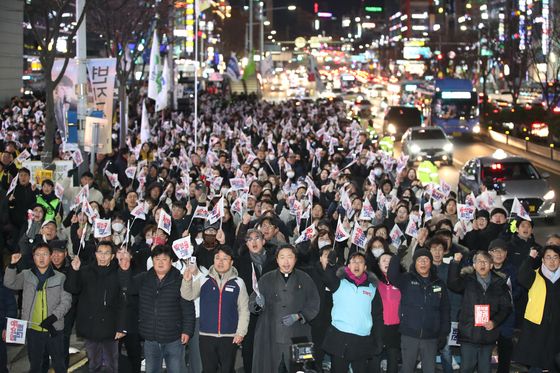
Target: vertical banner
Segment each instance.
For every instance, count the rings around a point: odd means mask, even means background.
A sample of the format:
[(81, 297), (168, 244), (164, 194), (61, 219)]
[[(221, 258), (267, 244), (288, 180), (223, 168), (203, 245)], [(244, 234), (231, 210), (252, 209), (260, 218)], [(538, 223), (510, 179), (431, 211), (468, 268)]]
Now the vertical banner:
[(90, 92), (93, 104), (96, 111), (102, 111), (110, 124), (113, 124), (113, 107), (114, 91), (116, 72), (116, 58), (101, 58), (97, 59), (87, 59), (87, 65), (89, 84), (91, 88), (91, 92)]
[[(77, 96), (75, 86), (77, 83), (77, 66), (72, 59), (68, 63), (63, 77), (54, 89), (54, 112), (58, 130), (61, 134), (62, 138), (66, 139), (68, 131), (67, 130), (67, 117), (69, 111), (77, 112)], [(64, 65), (64, 58), (57, 58), (54, 62), (51, 73), (52, 79), (56, 79), (60, 74)]]

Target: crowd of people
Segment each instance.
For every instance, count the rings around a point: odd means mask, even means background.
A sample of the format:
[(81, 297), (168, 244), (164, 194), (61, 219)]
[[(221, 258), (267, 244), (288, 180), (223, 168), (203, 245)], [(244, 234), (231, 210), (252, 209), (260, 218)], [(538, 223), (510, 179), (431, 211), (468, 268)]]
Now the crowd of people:
[[(96, 157), (95, 170), (87, 170), (56, 136), (54, 157), (77, 162), (75, 168), (59, 180), (37, 178), (25, 165), (25, 159), (39, 159), (44, 145), (44, 103), (16, 99), (1, 112), (0, 207), (3, 284), (0, 288), (0, 316), (28, 321), (26, 341), (31, 372), (68, 371), (70, 337), (74, 332), (84, 340), (90, 372), (105, 371), (160, 372), (164, 363), (169, 373), (231, 372), (241, 364), (245, 373), (312, 371), (351, 372), (435, 372), (438, 355), (444, 372), (491, 372), (497, 358), (497, 372), (511, 372), (513, 361), (533, 372), (560, 370), (560, 235), (553, 235), (542, 245), (535, 242), (531, 218), (505, 210), (491, 184), (459, 201), (451, 186), (432, 172), (418, 169), (406, 158), (386, 151), (350, 116), (342, 100), (294, 100), (272, 103), (245, 96), (224, 97), (202, 96), (198, 118), (174, 111), (151, 117), (151, 140), (141, 144), (139, 128), (132, 121), (126, 147)], [(7, 372), (6, 343), (0, 343), (0, 372)]]

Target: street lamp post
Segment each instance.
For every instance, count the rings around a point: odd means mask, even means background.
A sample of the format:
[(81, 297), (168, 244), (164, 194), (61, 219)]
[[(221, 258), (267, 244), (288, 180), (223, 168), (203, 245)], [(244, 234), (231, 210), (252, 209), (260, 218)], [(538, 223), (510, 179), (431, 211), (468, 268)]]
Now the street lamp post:
[[(260, 30), (260, 58), (261, 74), (263, 74), (262, 67), (262, 63), (264, 59), (265, 55), (264, 46), (264, 27), (265, 23), (264, 10), (264, 2), (261, 1), (259, 4), (260, 6), (259, 10)], [(273, 11), (276, 10), (284, 10), (295, 11), (297, 7), (294, 5), (290, 5), (282, 7), (274, 7), (267, 10)], [(252, 28), (250, 24), (250, 31)]]

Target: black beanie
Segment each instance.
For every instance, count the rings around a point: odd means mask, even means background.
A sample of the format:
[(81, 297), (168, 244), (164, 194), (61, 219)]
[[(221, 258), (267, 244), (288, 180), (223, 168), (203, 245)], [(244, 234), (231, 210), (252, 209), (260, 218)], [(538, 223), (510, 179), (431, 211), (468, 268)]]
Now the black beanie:
[(413, 255), (413, 263), (415, 264), (418, 258), (424, 256), (429, 258), (431, 264), (433, 261), (433, 257), (430, 251), (426, 249), (422, 248), (415, 251)]

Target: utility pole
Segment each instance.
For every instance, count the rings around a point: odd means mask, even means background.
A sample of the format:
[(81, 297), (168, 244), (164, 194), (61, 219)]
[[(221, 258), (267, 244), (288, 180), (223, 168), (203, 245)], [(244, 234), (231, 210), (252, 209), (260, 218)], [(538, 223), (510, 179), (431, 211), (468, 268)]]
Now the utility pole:
[[(85, 158), (84, 145), (85, 120), (87, 112), (87, 57), (86, 32), (86, 18), (84, 14), (83, 20), (77, 31), (76, 36), (76, 58), (75, 58), (77, 65), (77, 93), (78, 99), (77, 106), (78, 128), (78, 139), (79, 149), (82, 153), (82, 157)], [(86, 0), (76, 0), (76, 22), (78, 22), (84, 11)], [(79, 170), (81, 175), (85, 168), (86, 162), (82, 163), (83, 167)], [(89, 171), (94, 172), (93, 168)]]
[(253, 54), (253, 16), (254, 18), (253, 11), (253, 6), (254, 0), (249, 0), (249, 54)]
[(259, 10), (260, 22), (260, 60), (259, 64), (261, 73), (261, 77), (263, 74), (263, 64), (265, 52), (264, 51), (264, 3), (262, 0), (259, 4), (260, 6)]

